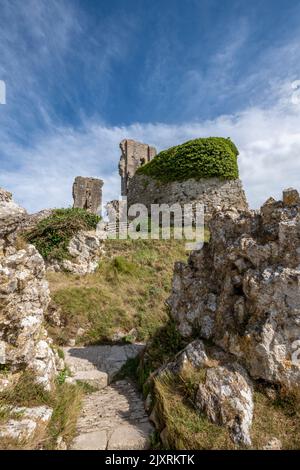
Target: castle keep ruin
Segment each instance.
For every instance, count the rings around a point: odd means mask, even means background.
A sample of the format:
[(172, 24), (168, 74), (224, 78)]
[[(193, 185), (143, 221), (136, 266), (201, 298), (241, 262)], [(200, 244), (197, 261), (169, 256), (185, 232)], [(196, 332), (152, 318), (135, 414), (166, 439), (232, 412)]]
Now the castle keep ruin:
[(75, 179), (73, 186), (73, 197), (74, 201), (73, 208), (80, 208), (85, 209), (88, 211), (96, 214), (100, 214), (101, 210), (102, 200), (102, 191), (103, 181), (100, 179), (77, 176)]
[(157, 153), (155, 148), (146, 144), (141, 143), (133, 140), (125, 139), (120, 142), (120, 148), (122, 153), (120, 158), (119, 167), (119, 173), (121, 177), (121, 195), (126, 197), (128, 190), (129, 182), (134, 175), (137, 169), (141, 166), (151, 161)]
[(208, 138), (206, 139), (196, 139), (160, 152), (157, 156), (155, 149), (145, 144), (141, 144), (132, 140), (123, 140), (120, 144), (122, 154), (119, 165), (121, 180), (121, 191), (123, 196), (127, 196), (128, 207), (137, 204), (144, 204), (150, 213), (152, 204), (166, 204), (170, 206), (176, 203), (183, 205), (193, 203), (203, 203), (207, 221), (214, 208), (229, 208), (233, 207), (240, 210), (248, 210), (248, 205), (241, 181), (238, 177), (238, 169), (237, 162), (238, 150), (230, 139), (216, 138)]

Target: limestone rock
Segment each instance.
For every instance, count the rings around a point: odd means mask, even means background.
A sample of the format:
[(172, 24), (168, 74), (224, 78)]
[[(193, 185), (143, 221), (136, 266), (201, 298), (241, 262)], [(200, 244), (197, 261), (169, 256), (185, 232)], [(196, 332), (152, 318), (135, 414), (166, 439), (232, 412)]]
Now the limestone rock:
[[(236, 360), (235, 356), (229, 353), (224, 352), (221, 348), (211, 345), (207, 345), (201, 340), (194, 340), (178, 353), (172, 362), (168, 363), (156, 372), (156, 375), (161, 376), (167, 372), (183, 377), (185, 373), (190, 367), (202, 372), (198, 377), (199, 382), (195, 402), (195, 406), (198, 410), (206, 415), (213, 423), (226, 426), (228, 428), (233, 441), (238, 444), (242, 444), (247, 446), (251, 445), (250, 433), (253, 415), (253, 401), (252, 382), (247, 372)], [(157, 416), (157, 411), (155, 405), (149, 419), (154, 422), (157, 429), (160, 430), (160, 422)]]
[(281, 450), (282, 448), (282, 443), (278, 438), (274, 437), (263, 447), (263, 450)]
[(25, 442), (31, 439), (38, 434), (42, 434), (49, 422), (51, 418), (53, 410), (46, 406), (41, 406), (32, 408), (20, 407), (15, 407), (10, 410), (10, 414), (17, 415), (18, 419), (10, 419), (4, 424), (0, 425), (0, 438), (11, 438), (21, 442)]
[(74, 274), (83, 275), (95, 272), (98, 266), (100, 258), (104, 253), (103, 234), (93, 230), (91, 231), (79, 231), (70, 241), (68, 248), (70, 259), (65, 259), (61, 261), (53, 260), (47, 262), (47, 271), (66, 271)]
[(288, 204), (270, 199), (262, 207), (260, 211), (239, 211), (233, 208), (214, 212), (209, 224), (211, 235), (210, 242), (204, 245), (202, 250), (192, 252), (187, 263), (175, 263), (172, 293), (168, 301), (172, 317), (176, 322), (183, 337), (189, 339), (197, 330), (199, 338), (207, 339), (234, 355), (247, 370), (252, 377), (283, 385), (289, 388), (300, 385), (299, 339), (300, 335), (300, 204)]
[(229, 366), (221, 366), (209, 368), (206, 373), (205, 382), (199, 384), (196, 399), (196, 406), (209, 417), (212, 422), (228, 427), (232, 438), (235, 443), (247, 445), (251, 445), (250, 433), (253, 415), (253, 400), (251, 383), (244, 369), (236, 363)]
[(52, 384), (56, 371), (55, 361), (56, 357), (50, 346), (50, 341), (43, 326), (44, 314), (48, 306), (50, 298), (48, 284), (45, 278), (45, 265), (42, 258), (33, 245), (25, 244), (20, 250), (16, 242), (16, 233), (19, 225), (24, 219), (26, 212), (12, 201), (10, 196), (5, 196), (1, 191), (0, 212), (0, 245), (3, 249), (0, 253), (0, 363), (9, 367), (12, 373), (28, 368), (33, 371), (37, 381), (49, 390)]

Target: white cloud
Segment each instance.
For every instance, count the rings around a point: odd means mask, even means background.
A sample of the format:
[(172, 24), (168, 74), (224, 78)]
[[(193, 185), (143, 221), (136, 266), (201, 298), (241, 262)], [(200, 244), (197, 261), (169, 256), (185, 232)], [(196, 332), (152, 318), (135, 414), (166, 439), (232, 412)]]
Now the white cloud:
[[(16, 199), (29, 210), (33, 211), (48, 207), (66, 206), (72, 203), (71, 190), (74, 177), (78, 175), (99, 177), (105, 180), (104, 191), (105, 201), (118, 197), (120, 184), (117, 167), (120, 153), (118, 145), (123, 138), (133, 138), (156, 146), (159, 150), (199, 136), (230, 136), (237, 145), (240, 151), (239, 161), (240, 173), (251, 207), (258, 207), (270, 196), (280, 198), (282, 190), (286, 187), (293, 186), (300, 189), (300, 107), (292, 103), (291, 97), (285, 98), (269, 109), (251, 108), (239, 114), (220, 117), (211, 121), (187, 123), (180, 125), (170, 125), (157, 123), (149, 124), (137, 124), (121, 127), (111, 127), (93, 122), (87, 122), (84, 129), (75, 131), (69, 128), (58, 128), (56, 134), (40, 135), (31, 148), (25, 148), (9, 141), (3, 144), (3, 152), (12, 156), (10, 168), (0, 173), (0, 185), (12, 191)], [(292, 88), (285, 87), (291, 94)]]

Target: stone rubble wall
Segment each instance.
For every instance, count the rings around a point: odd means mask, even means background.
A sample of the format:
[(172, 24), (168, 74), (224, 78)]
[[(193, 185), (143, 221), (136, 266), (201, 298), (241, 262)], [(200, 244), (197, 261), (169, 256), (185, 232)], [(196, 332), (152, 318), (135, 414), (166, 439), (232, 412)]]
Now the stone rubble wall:
[[(51, 342), (43, 325), (45, 312), (48, 306), (50, 299), (48, 284), (45, 278), (45, 265), (43, 259), (34, 246), (27, 244), (23, 241), (20, 246), (17, 235), (19, 225), (23, 223), (27, 215), (23, 209), (13, 202), (10, 194), (0, 189), (0, 363), (8, 368), (9, 372), (12, 374), (29, 369), (33, 371), (33, 376), (47, 390), (51, 389), (56, 372), (56, 363), (60, 361), (51, 348)], [(1, 378), (0, 388), (9, 385), (9, 380)]]
[(127, 197), (128, 207), (134, 204), (144, 204), (147, 208), (150, 215), (151, 204), (167, 204), (171, 205), (175, 203), (184, 204), (195, 202), (203, 203), (205, 207), (206, 218), (207, 220), (212, 211), (216, 208), (229, 208), (234, 207), (241, 210), (248, 209), (246, 197), (240, 180), (221, 180), (217, 178), (202, 179), (198, 180), (190, 179), (185, 181), (164, 183), (145, 175), (135, 174), (132, 178), (129, 185)]

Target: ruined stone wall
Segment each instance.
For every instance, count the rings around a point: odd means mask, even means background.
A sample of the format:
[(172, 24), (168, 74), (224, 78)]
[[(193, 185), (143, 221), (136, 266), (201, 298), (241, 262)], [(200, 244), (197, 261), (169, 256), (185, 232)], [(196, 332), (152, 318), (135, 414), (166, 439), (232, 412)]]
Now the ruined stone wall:
[(101, 210), (102, 200), (102, 191), (103, 181), (99, 179), (94, 178), (90, 178), (78, 176), (75, 179), (73, 186), (73, 196), (74, 202), (73, 207), (85, 209), (91, 212), (96, 214), (100, 214)]
[(248, 208), (246, 197), (240, 180), (221, 180), (217, 178), (203, 179), (197, 180), (191, 179), (180, 182), (175, 182), (163, 183), (148, 176), (136, 174), (131, 180), (129, 185), (127, 197), (129, 207), (133, 204), (139, 203), (144, 204), (150, 212), (151, 204), (172, 204), (176, 203), (185, 204), (196, 201), (204, 204), (206, 214), (210, 214), (214, 208), (219, 207), (231, 208), (232, 207), (243, 210)]
[(122, 153), (120, 158), (119, 167), (119, 173), (121, 177), (121, 195), (126, 196), (128, 188), (129, 182), (134, 175), (137, 169), (142, 165), (149, 162), (157, 153), (155, 148), (143, 143), (137, 142), (133, 140), (125, 139), (120, 144), (120, 148)]

